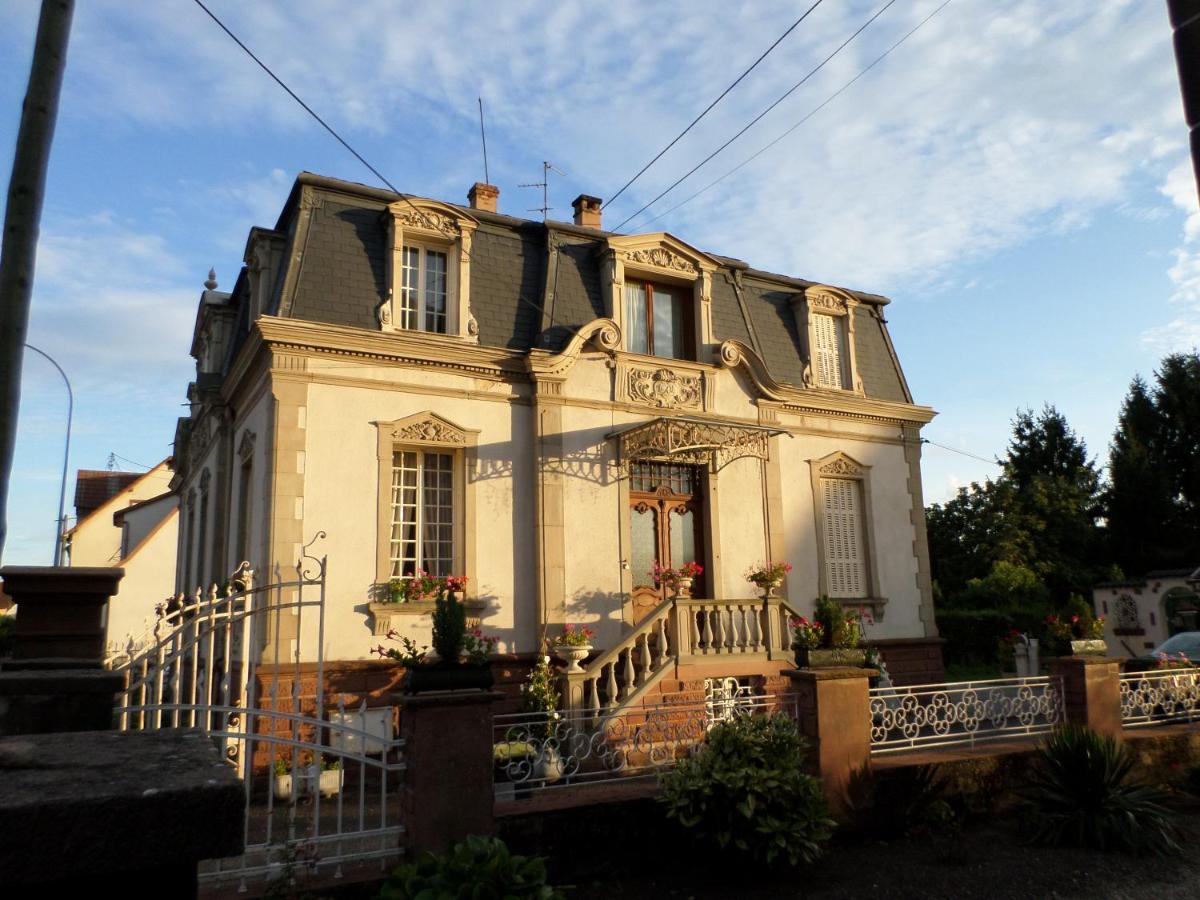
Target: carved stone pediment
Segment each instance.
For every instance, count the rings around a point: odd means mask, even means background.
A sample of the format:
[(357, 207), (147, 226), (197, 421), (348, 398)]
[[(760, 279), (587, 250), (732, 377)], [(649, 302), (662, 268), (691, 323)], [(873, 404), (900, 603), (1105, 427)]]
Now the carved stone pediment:
[(398, 443), (428, 446), (463, 447), (468, 445), (474, 432), (463, 428), (432, 412), (424, 412), (392, 422), (376, 423), (392, 443)]
[(460, 227), (456, 220), (436, 210), (406, 207), (396, 210), (395, 217), (405, 228), (412, 228), (420, 230), (436, 232), (448, 238), (457, 238), (460, 233)]
[(809, 288), (805, 293), (805, 298), (811, 310), (830, 315), (847, 315), (849, 311), (849, 305), (845, 298), (841, 297), (829, 290), (820, 288)]
[(625, 374), (625, 388), (630, 401), (665, 409), (704, 409), (704, 391), (703, 374), (681, 374), (667, 368), (657, 368), (629, 367)]
[(692, 260), (688, 259), (666, 247), (653, 247), (628, 252), (625, 257), (627, 263), (646, 265), (675, 271), (693, 276), (699, 273), (699, 268)]
[(838, 453), (832, 458), (820, 464), (818, 468), (820, 475), (825, 476), (853, 478), (865, 478), (867, 468), (843, 453)]

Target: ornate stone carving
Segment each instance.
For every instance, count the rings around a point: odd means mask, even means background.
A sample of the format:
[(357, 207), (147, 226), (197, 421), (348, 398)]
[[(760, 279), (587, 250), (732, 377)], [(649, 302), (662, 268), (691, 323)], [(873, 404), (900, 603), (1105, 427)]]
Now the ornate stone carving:
[(448, 237), (455, 238), (459, 236), (460, 230), (458, 223), (450, 217), (437, 211), (428, 209), (410, 208), (397, 211), (396, 217), (403, 226), (438, 232)]
[(631, 368), (628, 373), (626, 386), (630, 399), (660, 408), (675, 409), (701, 409), (703, 405), (703, 375), (683, 375), (666, 368), (653, 369)]
[(819, 471), (823, 475), (849, 477), (863, 477), (864, 469), (848, 457), (840, 456), (835, 459), (821, 466)]
[(820, 310), (824, 314), (845, 315), (848, 311), (845, 301), (833, 294), (828, 292), (811, 290), (805, 294), (811, 310)]
[(467, 323), (467, 333), (471, 336), (478, 336), (479, 332), (479, 327), (478, 322), (473, 315), (469, 315)]
[(467, 441), (466, 435), (459, 429), (435, 418), (430, 417), (419, 421), (406, 423), (393, 429), (392, 434), (393, 439), (398, 442), (415, 442), (445, 444), (460, 446), (465, 445)]
[(237, 450), (238, 458), (244, 461), (253, 454), (257, 434), (247, 429), (242, 434)]
[(627, 262), (644, 264), (677, 271), (693, 275), (697, 274), (699, 270), (695, 263), (665, 248), (657, 247), (631, 251), (627, 255)]

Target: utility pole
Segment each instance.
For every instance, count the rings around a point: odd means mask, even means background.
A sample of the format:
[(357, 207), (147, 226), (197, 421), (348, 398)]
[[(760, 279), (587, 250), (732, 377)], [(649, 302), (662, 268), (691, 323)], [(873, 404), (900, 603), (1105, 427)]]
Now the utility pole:
[(43, 0), (28, 83), (22, 110), (6, 204), (3, 238), (0, 248), (0, 556), (2, 560), (7, 530), (9, 485), (15, 448), (20, 399), (20, 380), (33, 285), (37, 243), (48, 165), (65, 66), (74, 0)]

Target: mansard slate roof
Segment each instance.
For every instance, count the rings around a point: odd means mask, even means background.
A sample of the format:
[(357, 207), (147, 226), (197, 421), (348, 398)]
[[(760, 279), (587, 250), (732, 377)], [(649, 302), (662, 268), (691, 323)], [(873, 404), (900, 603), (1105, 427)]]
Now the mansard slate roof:
[[(452, 203), (479, 222), (472, 244), (470, 302), (482, 345), (514, 349), (561, 349), (582, 325), (605, 315), (601, 284), (602, 249), (611, 233), (561, 222), (525, 220)], [(274, 230), (288, 236), (289, 250), (284, 256), (299, 268), (278, 280), (275, 315), (377, 331), (376, 310), (387, 297), (387, 205), (400, 196), (390, 191), (302, 172)], [(712, 326), (716, 340), (736, 339), (758, 352), (775, 381), (801, 386), (803, 366), (800, 338), (790, 301), (814, 282), (753, 269), (740, 260), (713, 255), (719, 266), (712, 279)], [(849, 289), (860, 302), (855, 311), (856, 361), (867, 397), (912, 403), (881, 312), (888, 298)], [(302, 190), (307, 186), (316, 196), (307, 222), (299, 215)]]

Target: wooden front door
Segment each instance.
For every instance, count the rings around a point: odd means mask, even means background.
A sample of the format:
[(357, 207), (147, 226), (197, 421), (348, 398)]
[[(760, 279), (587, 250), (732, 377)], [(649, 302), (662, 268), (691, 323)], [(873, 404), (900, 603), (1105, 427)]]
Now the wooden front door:
[[(657, 462), (634, 462), (631, 466), (630, 500), (631, 506), (631, 566), (633, 577), (632, 603), (634, 624), (638, 623), (667, 596), (665, 589), (655, 586), (652, 572), (656, 563), (665, 568), (677, 568), (685, 563), (694, 561), (704, 565), (701, 480), (701, 467)], [(705, 596), (703, 575), (694, 583), (692, 591), (695, 596)]]

